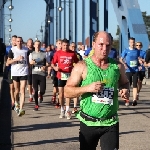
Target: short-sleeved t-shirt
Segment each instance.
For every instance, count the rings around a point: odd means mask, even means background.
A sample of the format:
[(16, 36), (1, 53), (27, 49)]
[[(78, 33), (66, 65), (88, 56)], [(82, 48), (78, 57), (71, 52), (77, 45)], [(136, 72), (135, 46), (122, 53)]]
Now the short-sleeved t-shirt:
[(85, 52), (84, 55), (87, 56), (89, 55), (91, 50), (92, 50), (92, 48), (88, 48)]
[(121, 56), (124, 60), (125, 59), (127, 67), (129, 68), (125, 70), (127, 71), (125, 72), (138, 72), (138, 65), (139, 67), (138, 57), (140, 57), (140, 51), (136, 49), (131, 50), (128, 48), (129, 49), (125, 49), (122, 53)]
[(5, 56), (8, 56), (9, 51), (11, 50), (12, 46), (8, 46), (7, 45), (6, 50)]
[[(7, 56), (7, 58), (10, 50), (11, 50), (12, 46), (8, 46), (7, 45), (6, 50), (5, 56)], [(9, 72), (10, 69), (11, 71), (11, 65), (10, 65), (7, 67)]]
[[(143, 50), (139, 50), (140, 52), (140, 58), (145, 59), (146, 57), (146, 52)], [(143, 63), (142, 65), (140, 64), (138, 65), (142, 67), (143, 68), (139, 71), (145, 71), (145, 68)]]
[[(34, 51), (36, 50), (34, 48), (31, 50), (28, 49), (27, 56), (29, 57), (30, 54)], [(32, 67), (33, 66), (29, 65), (29, 74), (32, 74)]]
[(77, 57), (76, 53), (73, 53), (75, 52), (68, 50), (70, 51), (64, 51), (60, 50), (58, 51), (54, 54), (54, 58), (53, 59), (52, 64), (54, 64), (54, 65), (58, 63), (59, 71), (57, 73), (57, 78), (60, 79), (61, 79), (61, 73), (71, 73), (73, 66), (73, 64), (78, 62), (79, 60)]
[(108, 56), (110, 58), (116, 59), (117, 57), (117, 50), (113, 48), (111, 48), (111, 50)]
[(35, 52), (30, 53), (29, 57), (29, 61), (34, 60), (35, 60), (36, 64), (34, 65), (32, 65), (32, 74), (37, 74), (43, 76), (47, 75), (45, 73), (45, 71), (43, 71), (42, 72), (41, 67), (46, 66), (46, 56), (45, 52), (41, 51), (37, 52), (33, 51)]
[(46, 48), (42, 48), (42, 46), (40, 50), (42, 51), (46, 51)]
[(28, 51), (26, 49), (22, 48), (21, 50), (17, 48), (17, 46), (14, 47), (13, 46), (9, 52), (8, 57), (12, 59), (16, 59), (17, 57), (21, 55), (22, 57), (23, 55), (23, 59), (19, 61), (14, 62), (16, 63), (11, 64), (11, 76), (24, 76), (28, 75), (28, 58), (27, 53)]

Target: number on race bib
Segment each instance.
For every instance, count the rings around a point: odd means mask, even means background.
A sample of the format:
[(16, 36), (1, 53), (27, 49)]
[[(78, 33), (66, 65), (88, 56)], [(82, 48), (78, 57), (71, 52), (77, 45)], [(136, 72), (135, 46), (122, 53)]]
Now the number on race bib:
[(33, 70), (36, 71), (41, 71), (41, 66), (36, 66), (36, 68), (35, 66)]
[(92, 102), (97, 103), (105, 104), (112, 105), (113, 105), (113, 100), (114, 92), (114, 88), (104, 88), (103, 91), (97, 92), (99, 93), (94, 93), (92, 97)]
[(70, 77), (70, 73), (61, 73), (61, 80), (66, 80)]
[(130, 61), (130, 67), (137, 67), (137, 61), (135, 59), (134, 61)]

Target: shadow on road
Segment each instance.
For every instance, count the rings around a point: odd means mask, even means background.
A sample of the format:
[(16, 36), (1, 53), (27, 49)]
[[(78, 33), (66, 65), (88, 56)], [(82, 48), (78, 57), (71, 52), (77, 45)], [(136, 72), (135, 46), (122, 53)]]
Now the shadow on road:
[(60, 139), (46, 140), (33, 142), (23, 143), (18, 143), (14, 144), (14, 147), (22, 147), (35, 145), (39, 145), (51, 143), (66, 143), (70, 142), (68, 143), (73, 142), (78, 142), (79, 140), (79, 138), (77, 137), (74, 137), (70, 138)]
[(53, 123), (41, 124), (37, 124), (26, 126), (18, 126), (12, 127), (12, 132), (16, 132), (29, 131), (38, 130), (42, 130), (45, 129), (43, 130), (47, 129), (60, 128), (68, 127), (79, 126), (79, 124), (72, 124), (72, 122), (55, 122), (57, 123)]
[(119, 135), (129, 134), (133, 133), (144, 132), (146, 131), (128, 131), (126, 132), (120, 132)]

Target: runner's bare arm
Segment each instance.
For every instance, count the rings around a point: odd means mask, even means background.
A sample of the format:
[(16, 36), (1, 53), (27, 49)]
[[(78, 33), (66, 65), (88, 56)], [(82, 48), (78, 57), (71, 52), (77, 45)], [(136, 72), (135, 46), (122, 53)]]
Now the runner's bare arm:
[(13, 57), (13, 53), (11, 49), (8, 54), (7, 64), (9, 65), (15, 63), (15, 62), (20, 60), (22, 57), (23, 56), (19, 56), (15, 59), (13, 59), (14, 55)]
[(83, 61), (78, 63), (74, 66), (74, 67), (71, 73), (71, 75), (67, 81), (66, 85), (64, 89), (64, 96), (68, 98), (71, 98), (78, 97), (84, 93), (86, 92), (86, 87), (79, 87), (80, 82), (83, 80), (83, 74), (84, 70), (86, 67), (85, 63)]
[(103, 89), (104, 84), (99, 82), (101, 81), (94, 82), (90, 84), (85, 86), (79, 87), (80, 82), (86, 78), (87, 71), (85, 62), (84, 61), (80, 61), (82, 62), (77, 63), (73, 69), (70, 77), (67, 81), (67, 83), (64, 89), (64, 96), (67, 98), (75, 98), (81, 96), (82, 94), (90, 92), (90, 93), (97, 92)]
[(118, 62), (118, 66), (120, 71), (120, 78), (118, 84), (119, 88), (122, 89), (128, 89), (129, 91), (130, 86), (129, 82), (125, 73), (125, 68), (123, 64), (119, 63)]
[(21, 60), (19, 58), (13, 59), (8, 57), (7, 62), (8, 65), (13, 64), (15, 62)]
[(53, 57), (52, 61), (51, 62), (51, 67), (56, 71), (58, 71), (58, 66), (55, 65), (58, 63), (58, 59), (57, 52), (56, 52)]

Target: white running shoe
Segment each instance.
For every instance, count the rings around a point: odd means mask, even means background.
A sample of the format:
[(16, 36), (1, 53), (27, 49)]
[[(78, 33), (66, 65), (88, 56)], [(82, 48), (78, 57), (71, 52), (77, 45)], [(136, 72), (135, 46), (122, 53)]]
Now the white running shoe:
[(68, 110), (65, 114), (66, 117), (69, 121), (71, 118), (71, 112), (69, 111)]
[(64, 112), (65, 111), (61, 111), (59, 118), (61, 119), (65, 117)]

